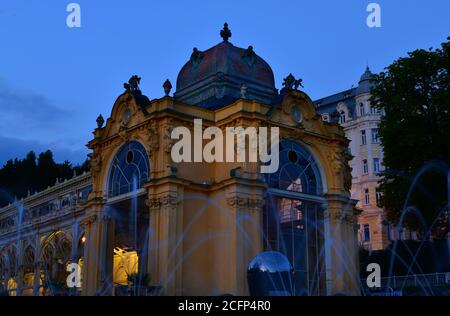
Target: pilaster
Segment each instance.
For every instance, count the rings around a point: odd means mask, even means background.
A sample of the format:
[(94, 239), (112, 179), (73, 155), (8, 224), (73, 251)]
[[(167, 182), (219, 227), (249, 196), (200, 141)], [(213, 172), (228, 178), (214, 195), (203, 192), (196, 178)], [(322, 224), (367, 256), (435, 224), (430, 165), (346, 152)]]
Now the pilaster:
[(163, 294), (168, 295), (180, 295), (182, 287), (182, 269), (183, 247), (182, 243), (183, 221), (182, 206), (180, 203), (183, 197), (183, 188), (177, 184), (171, 182), (158, 186), (157, 190), (150, 188), (146, 203), (149, 209), (150, 215), (149, 219), (150, 233), (149, 231), (148, 267), (153, 285), (157, 285), (162, 286)]
[(322, 206), (324, 209), (325, 233), (325, 254), (327, 282), (327, 295), (343, 294), (348, 295), (360, 295), (359, 280), (359, 269), (357, 240), (355, 232), (356, 216), (354, 212), (355, 200), (351, 200), (346, 194), (327, 194), (327, 203)]

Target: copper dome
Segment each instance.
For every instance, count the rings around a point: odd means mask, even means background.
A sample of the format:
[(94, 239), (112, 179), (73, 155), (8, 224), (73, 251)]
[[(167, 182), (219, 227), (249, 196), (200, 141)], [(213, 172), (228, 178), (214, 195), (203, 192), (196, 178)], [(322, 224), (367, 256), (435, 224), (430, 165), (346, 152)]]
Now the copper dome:
[(203, 52), (194, 48), (193, 52), (190, 59), (182, 68), (177, 77), (176, 91), (174, 97), (182, 102), (207, 108), (214, 108), (230, 104), (240, 98), (251, 99), (257, 100), (264, 103), (270, 104), (277, 95), (274, 82), (274, 76), (271, 67), (260, 57), (254, 52), (252, 45), (245, 49), (234, 46), (224, 38), (224, 41), (213, 47)]

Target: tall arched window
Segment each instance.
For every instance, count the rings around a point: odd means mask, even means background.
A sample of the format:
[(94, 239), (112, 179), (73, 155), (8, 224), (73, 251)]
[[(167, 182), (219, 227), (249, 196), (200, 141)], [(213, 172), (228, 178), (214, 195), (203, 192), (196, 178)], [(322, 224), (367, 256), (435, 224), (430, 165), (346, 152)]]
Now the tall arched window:
[(108, 196), (112, 197), (138, 190), (149, 178), (149, 161), (147, 153), (143, 145), (136, 141), (131, 141), (124, 145), (119, 151), (113, 159), (110, 171), (108, 185)]
[(322, 184), (318, 165), (310, 153), (305, 150), (301, 145), (293, 141), (286, 140), (280, 143), (280, 163), (278, 171), (272, 174), (266, 174), (266, 180), (268, 187), (264, 215), (264, 234), (265, 249), (278, 251), (286, 255), (293, 267), (294, 271), (292, 278), (294, 295), (316, 295), (323, 294), (325, 290), (325, 272), (323, 256), (323, 213), (321, 207), (325, 200), (322, 196)]

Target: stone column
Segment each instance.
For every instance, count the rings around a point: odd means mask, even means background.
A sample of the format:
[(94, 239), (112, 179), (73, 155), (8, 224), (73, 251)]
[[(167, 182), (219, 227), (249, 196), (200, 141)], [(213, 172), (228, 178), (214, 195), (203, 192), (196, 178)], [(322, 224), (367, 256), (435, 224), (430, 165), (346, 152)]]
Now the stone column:
[(230, 290), (232, 294), (240, 296), (249, 294), (247, 278), (247, 267), (250, 262), (259, 252), (263, 251), (263, 237), (261, 232), (262, 226), (262, 208), (264, 204), (264, 200), (260, 197), (255, 197), (248, 195), (242, 195), (235, 192), (227, 197), (227, 202), (233, 220), (228, 223), (233, 226), (229, 227), (230, 240), (231, 258), (224, 258), (225, 262), (229, 259), (235, 262), (230, 262), (231, 271), (229, 276), (224, 276), (232, 281)]
[(111, 216), (108, 214), (103, 214), (102, 217), (101, 247), (100, 268), (99, 266), (100, 274), (100, 288), (103, 295), (113, 295), (114, 286), (113, 285), (113, 253), (114, 223), (111, 219)]
[(33, 292), (33, 296), (39, 296), (40, 282), (41, 266), (41, 262), (39, 262), (39, 255), (41, 252), (41, 246), (39, 241), (39, 237), (37, 234), (35, 237), (36, 243), (36, 247), (34, 261), (34, 277)]
[(24, 255), (23, 251), (24, 247), (24, 243), (21, 241), (17, 244), (19, 244), (16, 254), (16, 282), (17, 286), (16, 295), (21, 297), (24, 284), (24, 278), (23, 259), (23, 255)]
[(149, 209), (150, 215), (149, 222), (150, 230), (149, 234), (148, 267), (152, 281), (152, 285), (157, 285), (162, 286), (164, 295), (180, 295), (182, 287), (182, 231), (183, 227), (182, 206), (179, 201), (182, 200), (182, 192), (179, 192), (176, 186), (169, 185), (163, 193), (154, 194), (150, 193), (146, 202)]
[[(11, 269), (10, 270), (11, 265), (8, 259), (7, 263), (8, 265), (7, 272), (5, 274), (5, 289), (8, 290), (8, 284), (12, 274)], [(9, 291), (8, 293), (10, 293)]]
[(138, 251), (138, 274), (139, 288), (137, 289), (138, 293), (138, 295), (146, 295), (146, 288), (148, 284), (143, 284), (142, 281), (146, 274), (148, 274), (148, 251), (141, 249), (139, 250)]
[[(75, 229), (73, 229), (72, 237), (71, 252), (71, 256), (70, 254), (71, 260), (71, 262), (74, 263), (78, 264), (77, 260), (78, 256), (78, 244), (79, 238), (78, 231)], [(77, 292), (77, 288), (75, 287), (71, 287), (73, 288), (69, 288), (69, 295), (74, 296), (75, 296)]]
[(325, 255), (327, 290), (327, 295), (345, 294), (346, 295), (360, 295), (359, 268), (359, 262), (357, 242), (357, 236), (355, 230), (356, 220), (356, 216), (353, 212), (356, 201), (349, 199), (346, 195), (336, 194), (327, 195), (327, 202), (324, 206), (326, 209), (324, 213), (325, 245)]
[(112, 224), (111, 218), (108, 214), (99, 212), (99, 213), (90, 215), (83, 223), (87, 240), (84, 249), (83, 282), (82, 286), (83, 290), (83, 295), (112, 295), (113, 291), (112, 276), (113, 255)]

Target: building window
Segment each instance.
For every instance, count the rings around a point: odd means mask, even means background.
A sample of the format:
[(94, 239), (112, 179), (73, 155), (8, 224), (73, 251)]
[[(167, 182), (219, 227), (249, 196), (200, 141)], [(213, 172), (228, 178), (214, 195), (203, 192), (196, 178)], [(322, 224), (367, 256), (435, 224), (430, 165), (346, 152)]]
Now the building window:
[(371, 128), (372, 143), (378, 143), (378, 129), (374, 128), (372, 130)]
[(324, 221), (320, 203), (312, 201), (323, 193), (320, 172), (320, 167), (307, 150), (301, 145), (293, 141), (284, 140), (280, 142), (279, 153), (279, 167), (276, 173), (265, 174), (265, 180), (268, 185), (266, 201), (263, 213), (264, 241), (264, 249), (269, 250), (275, 250), (284, 254), (289, 260), (297, 281), (293, 286), (294, 293), (301, 293), (305, 291), (311, 295), (319, 295), (322, 282), (324, 275), (319, 273), (314, 274), (310, 267), (319, 267), (323, 265), (324, 254), (319, 250), (323, 249), (323, 240), (320, 236), (324, 229), (323, 225)]
[(378, 189), (376, 189), (376, 200), (377, 206), (380, 206), (381, 198), (382, 196), (382, 192)]
[(379, 173), (380, 171), (380, 165), (379, 158), (374, 158), (373, 161), (373, 167), (374, 173)]
[(327, 113), (322, 115), (322, 120), (326, 122), (329, 122), (329, 114)]
[(360, 116), (364, 116), (365, 114), (364, 104), (362, 102), (361, 104), (360, 102), (359, 107)]
[(113, 159), (111, 166), (109, 177), (108, 196), (113, 197), (138, 190), (143, 187), (143, 185), (149, 178), (149, 168), (150, 166), (147, 152), (143, 146), (139, 142), (131, 141), (122, 147)]
[(365, 158), (362, 162), (362, 168), (363, 174), (368, 174), (368, 163), (366, 159)]
[(366, 145), (366, 132), (365, 130), (361, 130), (361, 145)]
[(368, 205), (370, 202), (369, 194), (369, 190), (366, 188), (364, 191), (364, 201), (365, 205)]
[(371, 106), (370, 109), (371, 114), (377, 114), (378, 112), (377, 108), (375, 106)]
[(339, 123), (342, 124), (346, 122), (346, 116), (345, 111), (341, 111), (339, 114)]
[(364, 232), (363, 237), (364, 235), (364, 241), (368, 242), (369, 240), (370, 242), (370, 228), (369, 224), (364, 224)]

